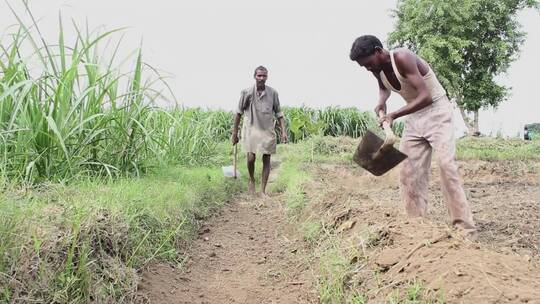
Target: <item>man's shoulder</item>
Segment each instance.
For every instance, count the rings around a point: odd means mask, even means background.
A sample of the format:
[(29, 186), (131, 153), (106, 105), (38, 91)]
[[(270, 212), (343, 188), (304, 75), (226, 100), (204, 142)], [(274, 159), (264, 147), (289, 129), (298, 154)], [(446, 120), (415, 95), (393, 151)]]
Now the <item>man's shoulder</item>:
[(400, 74), (404, 75), (414, 70), (414, 67), (420, 64), (425, 65), (429, 70), (429, 64), (415, 53), (410, 50), (406, 48), (399, 48), (394, 50), (393, 51), (393, 57), (397, 68)]
[(393, 55), (394, 53), (394, 59), (397, 61), (414, 60), (419, 56), (410, 50), (402, 47), (403, 48), (397, 48), (392, 50)]
[(253, 87), (249, 87), (241, 90), (241, 94), (244, 95), (252, 92), (253, 91)]
[[(278, 94), (277, 90), (267, 85), (265, 87), (266, 94), (271, 95), (276, 95)], [(254, 89), (253, 87), (249, 87), (242, 90), (241, 89), (241, 94), (244, 95), (248, 95), (253, 93)]]
[(266, 93), (277, 94), (277, 90), (269, 86), (266, 86), (265, 90), (268, 92)]

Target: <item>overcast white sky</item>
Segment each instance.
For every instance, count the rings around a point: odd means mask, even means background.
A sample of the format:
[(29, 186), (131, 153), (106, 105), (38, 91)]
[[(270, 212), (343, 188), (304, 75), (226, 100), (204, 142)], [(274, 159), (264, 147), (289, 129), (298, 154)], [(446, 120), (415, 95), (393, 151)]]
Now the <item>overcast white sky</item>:
[[(299, 105), (303, 103), (312, 107), (335, 105), (343, 107), (353, 106), (363, 110), (373, 109), (378, 96), (377, 86), (373, 77), (348, 59), (351, 44), (356, 37), (363, 34), (374, 34), (385, 40), (394, 23), (389, 13), (396, 5), (396, 0), (376, 1), (338, 0), (333, 1), (313, 0), (275, 0), (271, 1), (231, 0), (227, 1), (213, 0), (184, 1), (160, 0), (147, 1), (139, 0), (29, 0), (34, 16), (41, 18), (40, 25), (44, 35), (54, 41), (57, 37), (59, 11), (61, 10), (66, 28), (71, 18), (82, 25), (88, 19), (91, 29), (102, 25), (109, 29), (127, 26), (124, 48), (132, 51), (143, 39), (143, 55), (145, 61), (174, 75), (169, 81), (179, 101), (185, 105), (227, 109), (232, 109), (236, 106), (241, 89), (251, 86), (253, 69), (259, 65), (264, 65), (270, 70), (267, 84), (279, 90), (282, 105)], [(488, 134), (501, 130), (507, 135), (515, 136), (523, 127), (523, 123), (540, 122), (540, 100), (537, 95), (540, 46), (540, 14), (533, 9), (520, 14), (519, 19), (528, 35), (519, 60), (514, 63), (508, 73), (500, 77), (501, 82), (513, 87), (511, 98), (496, 111), (488, 110), (481, 114), (481, 130)], [(0, 4), (0, 29), (4, 29), (16, 21), (3, 0)], [(391, 109), (403, 106), (403, 101), (394, 93), (389, 101)], [(19, 13), (24, 13), (19, 0), (8, 0)]]

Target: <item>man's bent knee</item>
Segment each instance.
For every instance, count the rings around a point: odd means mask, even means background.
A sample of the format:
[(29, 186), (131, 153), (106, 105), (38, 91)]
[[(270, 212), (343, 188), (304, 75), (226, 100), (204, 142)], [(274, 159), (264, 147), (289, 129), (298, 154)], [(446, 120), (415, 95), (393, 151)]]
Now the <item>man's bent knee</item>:
[(250, 164), (251, 163), (255, 162), (256, 158), (256, 154), (254, 153), (248, 153), (247, 156), (247, 160)]

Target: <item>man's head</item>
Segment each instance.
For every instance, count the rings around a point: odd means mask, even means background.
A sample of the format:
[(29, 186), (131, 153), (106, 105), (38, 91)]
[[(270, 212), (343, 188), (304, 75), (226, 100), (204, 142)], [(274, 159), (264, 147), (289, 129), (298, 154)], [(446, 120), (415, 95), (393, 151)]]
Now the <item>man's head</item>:
[(264, 87), (266, 81), (268, 76), (268, 70), (263, 66), (259, 66), (255, 69), (254, 74), (254, 79), (255, 77), (257, 87)]
[(384, 61), (384, 56), (383, 47), (381, 41), (377, 37), (370, 35), (365, 35), (356, 39), (353, 44), (351, 50), (350, 55), (350, 59), (357, 62), (361, 66), (365, 67), (369, 71), (379, 73), (382, 69)]

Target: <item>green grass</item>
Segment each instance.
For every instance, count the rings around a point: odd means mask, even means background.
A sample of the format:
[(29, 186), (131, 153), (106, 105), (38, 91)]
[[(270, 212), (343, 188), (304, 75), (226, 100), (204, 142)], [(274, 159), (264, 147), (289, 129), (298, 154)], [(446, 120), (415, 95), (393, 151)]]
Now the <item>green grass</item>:
[(286, 207), (289, 215), (293, 216), (297, 215), (307, 204), (307, 200), (306, 195), (303, 189), (303, 185), (311, 179), (306, 169), (303, 164), (302, 160), (304, 156), (301, 145), (293, 144), (295, 145), (279, 145), (278, 150), (278, 154), (282, 161), (280, 166), (279, 177), (269, 188), (271, 192), (284, 192), (286, 196)]
[[(40, 33), (38, 24), (34, 19), (29, 25), (22, 22), (17, 13), (13, 11), (14, 16), (21, 22), (1, 35), (0, 60), (0, 175), (3, 180), (14, 180), (34, 184), (51, 180), (66, 181), (87, 176), (140, 176), (150, 168), (170, 163), (185, 165), (196, 165), (211, 163), (212, 155), (216, 154), (216, 145), (225, 138), (229, 138), (233, 115), (229, 112), (179, 108), (168, 110), (156, 107), (156, 101), (164, 97), (159, 87), (168, 87), (162, 76), (157, 73), (155, 68), (144, 62), (142, 48), (133, 51), (129, 58), (118, 58), (118, 53), (121, 48), (121, 29), (99, 32), (73, 25), (76, 35), (67, 39), (64, 35), (64, 26), (60, 18), (57, 41), (47, 41)], [(32, 16), (28, 7), (25, 14)], [(74, 41), (70, 46), (65, 41)]]
[(518, 139), (508, 139), (482, 138), (467, 138), (458, 141), (457, 146), (457, 155), (458, 159), (476, 159), (492, 161), (503, 160), (540, 160), (540, 140), (526, 141)]
[(346, 298), (345, 281), (346, 283), (349, 265), (339, 247), (330, 247), (325, 250), (319, 260), (319, 270), (320, 278), (318, 284), (319, 295), (321, 303), (326, 304), (335, 304), (344, 303)]
[(415, 280), (405, 284), (399, 289), (390, 294), (388, 298), (388, 303), (393, 304), (442, 304), (446, 303), (446, 301), (443, 292), (436, 293), (427, 289), (422, 281)]
[(347, 303), (350, 304), (366, 304), (367, 302), (366, 298), (362, 295), (362, 294), (354, 293), (351, 298)]
[(301, 223), (299, 229), (303, 236), (303, 239), (310, 244), (314, 245), (318, 240), (321, 234), (323, 228), (323, 224), (319, 221), (314, 220), (310, 220), (308, 219)]
[[(355, 138), (363, 136), (368, 129), (372, 130), (376, 130), (380, 129), (373, 113), (360, 111), (356, 108), (327, 107), (320, 109), (312, 108), (305, 106), (299, 107), (284, 107), (285, 120), (289, 128), (289, 140), (292, 142), (297, 142), (315, 136), (329, 136), (336, 137), (345, 136)], [(401, 135), (404, 125), (398, 122), (393, 127), (396, 134)]]
[(239, 191), (240, 183), (227, 180), (221, 176), (220, 168), (189, 168), (178, 167), (163, 169), (142, 179), (127, 178), (111, 182), (93, 179), (69, 185), (55, 184), (43, 184), (38, 188), (26, 189), (15, 186), (0, 193), (0, 285), (0, 302), (39, 302), (43, 303), (126, 302), (132, 302), (138, 279), (137, 271), (152, 260), (162, 260), (180, 264), (183, 258), (180, 251), (196, 229), (198, 220), (207, 216), (217, 209)]

